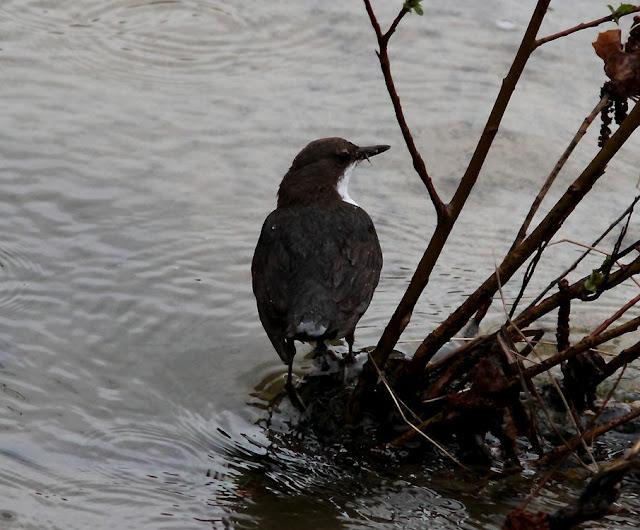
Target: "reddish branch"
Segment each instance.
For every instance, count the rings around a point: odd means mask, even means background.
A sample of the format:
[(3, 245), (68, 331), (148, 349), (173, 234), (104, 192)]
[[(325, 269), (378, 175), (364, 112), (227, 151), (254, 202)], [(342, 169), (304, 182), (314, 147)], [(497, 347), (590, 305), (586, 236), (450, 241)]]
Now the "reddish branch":
[[(562, 299), (561, 293), (556, 293), (541, 301), (534, 306), (531, 306), (522, 312), (513, 322), (514, 327), (522, 329), (529, 325), (558, 307)], [(605, 286), (601, 286), (601, 290), (608, 290), (620, 284), (635, 275), (640, 273), (640, 258), (637, 258), (610, 274)], [(574, 283), (568, 289), (568, 293), (571, 299), (587, 299), (591, 294), (585, 287), (585, 283), (589, 276), (585, 276)]]
[(440, 348), (460, 330), (478, 308), (489, 298), (494, 296), (499, 287), (498, 278), (505, 284), (543, 242), (549, 240), (559, 229), (567, 218), (596, 182), (603, 174), (608, 163), (640, 124), (640, 105), (636, 104), (631, 112), (616, 132), (607, 142), (576, 180), (572, 183), (564, 194), (536, 228), (522, 243), (506, 256), (496, 271), (484, 281), (480, 287), (466, 299), (467, 300), (425, 339), (418, 348), (409, 366), (408, 377), (413, 378), (419, 377), (427, 363), (435, 353)]
[(622, 15), (613, 14), (588, 22), (579, 24), (573, 27), (537, 40), (535, 44), (537, 47), (552, 41), (569, 35), (582, 30), (598, 26), (604, 23), (609, 22), (626, 15), (638, 12), (640, 12), (640, 6)]
[[(450, 203), (442, 208), (434, 201), (439, 214), (437, 225), (428, 246), (419, 263), (407, 289), (382, 335), (372, 356), (378, 365), (383, 368), (390, 353), (409, 322), (415, 305), (427, 284), (433, 269), (460, 213), (478, 177), (497, 132), (509, 102), (528, 60), (535, 48), (535, 39), (551, 0), (538, 0), (525, 34), (509, 71), (504, 80), (480, 139), (467, 168)], [(412, 156), (416, 170), (429, 190), (432, 185), (430, 179), (425, 177), (424, 163), (419, 155), (407, 126), (391, 75), (387, 50), (389, 37), (404, 13), (400, 13), (386, 34), (382, 33), (369, 0), (363, 0), (380, 46), (380, 63), (401, 130)], [(363, 372), (352, 400), (352, 408), (357, 408), (363, 394), (376, 380), (375, 372), (370, 365)]]
[(585, 118), (580, 128), (548, 176), (538, 194), (534, 200), (526, 217), (512, 245), (512, 249), (524, 240), (532, 220), (539, 207), (555, 179), (584, 135), (591, 124), (609, 102), (608, 96), (604, 96), (589, 115)]
[(605, 321), (593, 331), (593, 334), (598, 334), (602, 332), (608, 328), (612, 323), (616, 321), (629, 309), (637, 304), (640, 300), (640, 294), (635, 297), (626, 303), (609, 318)]
[(574, 345), (528, 368), (523, 371), (523, 376), (527, 378), (531, 378), (536, 376), (567, 360), (576, 356), (581, 353), (628, 333), (637, 330), (640, 326), (640, 317), (636, 317), (621, 325), (598, 334), (593, 333), (587, 336)]
[(640, 341), (634, 345), (624, 350), (608, 363), (606, 365), (600, 378), (600, 382), (613, 374), (619, 369), (632, 362), (640, 357)]
[(587, 443), (591, 443), (598, 437), (640, 416), (640, 407), (636, 407), (628, 413), (609, 422), (592, 428), (584, 432), (582, 436), (577, 436), (568, 441), (567, 444), (557, 447), (536, 462), (536, 465), (546, 465), (564, 456), (578, 448), (584, 439)]
[(412, 159), (414, 168), (425, 185), (439, 218), (446, 215), (445, 205), (440, 198), (428, 173), (425, 162), (417, 148), (406, 120), (402, 106), (393, 81), (388, 54), (388, 42), (401, 20), (408, 12), (407, 8), (402, 8), (387, 32), (383, 33), (369, 0), (364, 0), (365, 6), (377, 38), (380, 49), (377, 53), (385, 81), (403, 137)]
[[(534, 303), (498, 333), (478, 338), (430, 370), (429, 379), (434, 380), (426, 395), (422, 392), (426, 365), (436, 352), (478, 311), (485, 310), (496, 293), (536, 251), (540, 253), (580, 202), (604, 173), (608, 163), (640, 125), (640, 104), (636, 104), (626, 119), (533, 231), (527, 236), (531, 222), (545, 195), (568, 158), (599, 112), (608, 103), (605, 96), (584, 122), (552, 171), (535, 200), (509, 252), (493, 274), (455, 311), (422, 342), (411, 361), (397, 368), (396, 389), (410, 393), (418, 412), (428, 419), (391, 442), (395, 446), (401, 445), (421, 431), (445, 426), (455, 428), (472, 423), (467, 431), (470, 435), (496, 431), (506, 455), (510, 447), (516, 462), (515, 435), (532, 422), (519, 400), (519, 386), (534, 388), (532, 378), (599, 345), (640, 328), (640, 316), (625, 323), (611, 327), (627, 310), (640, 300), (640, 294), (630, 301), (588, 335), (571, 347), (568, 340), (568, 322), (570, 303), (573, 299), (591, 300), (640, 271), (640, 257), (623, 266), (618, 260), (634, 250), (633, 246), (619, 253), (621, 236), (609, 265), (618, 264), (620, 268), (612, 272), (608, 266), (595, 295), (586, 290), (584, 278), (570, 286), (565, 279), (560, 293)], [(450, 202), (446, 205), (439, 196), (407, 123), (391, 72), (388, 50), (389, 41), (403, 18), (410, 10), (403, 6), (385, 33), (381, 28), (370, 1), (363, 0), (379, 46), (378, 59), (398, 123), (415, 169), (425, 186), (437, 214), (437, 223), (428, 245), (403, 296), (362, 373), (350, 403), (350, 419), (354, 420), (377, 379), (376, 366), (381, 377), (388, 357), (408, 323), (418, 300), (428, 283), (433, 269), (478, 178), (508, 105), (530, 56), (542, 44), (618, 18), (616, 13), (540, 39), (537, 35), (551, 0), (538, 0), (525, 34), (508, 73), (505, 78), (475, 150)], [(525, 369), (519, 359), (529, 352), (517, 352), (511, 338), (526, 333), (519, 330), (558, 306), (562, 300), (565, 308), (560, 320), (564, 330), (559, 336), (558, 353)], [(537, 519), (549, 528), (561, 528), (600, 514), (585, 503), (593, 497), (589, 489), (574, 507)], [(549, 453), (541, 462), (559, 457), (615, 427), (640, 416), (640, 408), (607, 424), (595, 427)], [(640, 342), (625, 350), (603, 367), (596, 384), (640, 356)], [(597, 476), (592, 489), (604, 484), (602, 491), (612, 491), (623, 475), (615, 472)], [(442, 405), (434, 409), (430, 399), (436, 390)], [(496, 342), (502, 347), (503, 356), (495, 349)], [(459, 392), (463, 384), (468, 384), (465, 392)]]

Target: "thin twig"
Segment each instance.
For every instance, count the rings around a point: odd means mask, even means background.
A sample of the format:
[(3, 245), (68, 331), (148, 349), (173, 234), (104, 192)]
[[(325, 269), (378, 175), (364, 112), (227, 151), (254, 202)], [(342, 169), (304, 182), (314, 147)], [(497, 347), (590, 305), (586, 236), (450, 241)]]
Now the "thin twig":
[(568, 243), (588, 250), (597, 253), (601, 254), (605, 256), (611, 256), (611, 252), (606, 251), (600, 248), (577, 241), (572, 239), (566, 238), (561, 239), (552, 241), (547, 246), (554, 246), (560, 244)]
[[(573, 240), (564, 238), (566, 239), (561, 239), (548, 244), (547, 246), (566, 243), (572, 244), (606, 256), (611, 257), (613, 254), (598, 248), (590, 246), (580, 242)], [(640, 282), (633, 277), (628, 278), (637, 285), (636, 286), (640, 288)], [(624, 264), (619, 260), (614, 261), (620, 268), (624, 268)]]
[(640, 327), (640, 317), (636, 317), (621, 325), (598, 334), (589, 334), (577, 343), (559, 353), (545, 359), (538, 365), (530, 367), (525, 370), (525, 374), (529, 377), (533, 377), (559, 364), (564, 361), (574, 357), (580, 353), (589, 350), (593, 346), (599, 345), (618, 337), (636, 330)]
[[(582, 431), (579, 425), (578, 418), (575, 417), (572, 409), (567, 400), (565, 395), (555, 377), (550, 372), (546, 372), (560, 398), (573, 425), (578, 436), (582, 436)], [(498, 288), (507, 322), (520, 336), (529, 346), (533, 354), (537, 356), (541, 364), (542, 360), (538, 354), (535, 346), (530, 343), (528, 339), (518, 327), (513, 325), (510, 315), (508, 314), (504, 300), (502, 296), (502, 288), (500, 280), (499, 269), (495, 263), (495, 271), (498, 283)], [(582, 445), (589, 456), (596, 471), (598, 468), (598, 464), (588, 446), (583, 438)], [(527, 380), (527, 375), (520, 368), (520, 377), (522, 381)], [(555, 431), (559, 433), (551, 419), (548, 413), (547, 417)], [(540, 400), (540, 404), (545, 413), (548, 412), (542, 400)], [(589, 469), (578, 456), (577, 458), (580, 463)], [(560, 436), (564, 443), (564, 437)]]
[(573, 27), (537, 40), (535, 44), (538, 47), (544, 44), (579, 31), (590, 28), (595, 27), (607, 22), (613, 21), (616, 17), (620, 18), (620, 17), (640, 11), (640, 6), (621, 15), (612, 14), (589, 22), (579, 24)]
[[(590, 444), (598, 437), (640, 416), (640, 407), (635, 407), (628, 413), (605, 424), (594, 427), (584, 432), (584, 437)], [(564, 446), (559, 446), (534, 463), (537, 466), (544, 465), (565, 455), (570, 449)], [(581, 443), (577, 436), (569, 441), (568, 446), (574, 450)]]
[(439, 217), (446, 215), (446, 209), (436, 190), (425, 163), (416, 145), (405, 117), (400, 98), (397, 92), (391, 71), (388, 53), (388, 47), (389, 39), (402, 19), (409, 11), (403, 7), (387, 32), (383, 34), (374, 11), (369, 0), (364, 0), (365, 7), (377, 38), (379, 49), (377, 53), (387, 89), (406, 145), (412, 159), (414, 168), (426, 187), (431, 200)]
[(518, 305), (524, 295), (525, 291), (533, 276), (544, 251), (547, 246), (547, 241), (543, 241), (530, 263), (525, 272), (520, 289), (512, 305), (509, 315), (510, 319), (514, 315)]
[(381, 38), (387, 43), (395, 31), (399, 23), (402, 19), (409, 11), (409, 10), (403, 7), (392, 23), (388, 30)]
[(629, 309), (637, 304), (640, 300), (640, 294), (635, 297), (627, 302), (620, 308), (610, 317), (603, 322), (592, 332), (594, 335), (598, 335), (607, 329), (612, 323), (616, 321)]
[(609, 225), (605, 231), (596, 239), (588, 251), (584, 252), (575, 262), (560, 275), (548, 284), (545, 288), (530, 304), (525, 310), (526, 311), (537, 304), (558, 282), (568, 274), (577, 268), (579, 264), (583, 261), (593, 248), (594, 249), (628, 214), (634, 210), (635, 206), (640, 200), (640, 195), (638, 195), (619, 217)]
[[(557, 241), (553, 241), (547, 245), (549, 247), (553, 245), (559, 245), (564, 243), (568, 243), (577, 247), (582, 247), (602, 255), (610, 257), (614, 255), (612, 253), (597, 247), (593, 247), (572, 239), (568, 239), (558, 239)], [(640, 282), (632, 276), (630, 279), (640, 289)], [(616, 265), (622, 269), (625, 265), (620, 260), (616, 260)]]
[[(558, 307), (563, 297), (562, 293), (555, 293), (540, 302), (536, 305), (524, 311), (514, 319), (514, 323), (522, 329), (554, 310)], [(611, 289), (621, 284), (634, 275), (640, 273), (640, 256), (632, 262), (611, 274), (608, 281), (604, 287), (605, 290)], [(572, 284), (569, 288), (569, 292), (572, 300), (577, 299), (584, 300), (588, 298), (591, 293), (585, 288), (585, 283), (590, 276), (585, 276)]]
[(584, 136), (588, 128), (602, 110), (609, 103), (609, 97), (605, 94), (592, 111), (584, 120), (581, 126), (547, 177), (542, 187), (534, 200), (524, 221), (520, 228), (512, 246), (512, 249), (524, 240), (532, 220), (544, 198), (561, 170), (580, 141)]
[[(608, 163), (640, 125), (640, 104), (636, 104), (623, 122), (579, 176), (571, 185), (530, 235), (517, 247), (505, 257), (498, 268), (503, 281), (508, 281), (542, 242), (548, 240), (556, 234), (564, 222), (603, 174)], [(416, 351), (406, 371), (407, 377), (405, 383), (408, 388), (419, 380), (424, 368), (436, 351), (450, 339), (472, 316), (487, 299), (494, 296), (497, 289), (496, 273), (494, 272), (443, 322), (428, 335)]]
[[(451, 232), (478, 178), (502, 121), (505, 112), (526, 65), (535, 47), (535, 40), (551, 0), (538, 0), (518, 50), (509, 71), (503, 81), (480, 138), (465, 172), (451, 201), (446, 207), (443, 215), (439, 217), (436, 228), (404, 294), (375, 348), (374, 355), (379, 366), (383, 368), (391, 352), (410, 320), (414, 307), (429, 281), (430, 277)], [(375, 374), (372, 370), (364, 368), (350, 405), (352, 420), (357, 414), (357, 403), (365, 392), (375, 384)], [(380, 56), (386, 83), (393, 100), (396, 114), (404, 134), (406, 126), (403, 115), (398, 112), (399, 102), (392, 94), (396, 96), (385, 47), (381, 45)], [(369, 0), (364, 0), (367, 11), (374, 27), (379, 27)], [(405, 140), (412, 140), (410, 135), (405, 135)], [(414, 168), (418, 158), (414, 158)]]
[[(439, 443), (424, 433), (414, 424), (410, 421), (408, 419), (404, 413), (398, 399), (386, 380), (386, 378), (371, 355), (369, 353), (369, 357), (381, 380), (388, 392), (396, 407), (406, 424), (418, 434), (420, 435), (438, 449), (446, 456), (459, 466), (467, 470), (469, 469), (465, 466)], [(419, 418), (412, 412), (413, 416), (419, 419)]]

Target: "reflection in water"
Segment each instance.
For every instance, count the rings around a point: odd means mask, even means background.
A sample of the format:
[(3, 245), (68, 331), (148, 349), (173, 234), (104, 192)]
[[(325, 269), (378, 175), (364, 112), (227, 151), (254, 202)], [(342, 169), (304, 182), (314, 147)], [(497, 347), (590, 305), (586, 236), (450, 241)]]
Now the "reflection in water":
[[(252, 3), (221, 0), (4, 0), (0, 5), (0, 61), (2, 65), (0, 139), (0, 528), (181, 529), (234, 526), (252, 528), (315, 527), (496, 528), (528, 483), (461, 481), (438, 464), (393, 466), (357, 461), (337, 449), (283, 436), (291, 417), (286, 409), (273, 415), (268, 435), (264, 423), (269, 395), (276, 393), (284, 372), (259, 324), (250, 287), (249, 263), (263, 218), (274, 206), (274, 191), (294, 154), (311, 139), (335, 134), (362, 143), (387, 143), (393, 146), (372, 172), (363, 165), (353, 178), (353, 195), (373, 217), (386, 258), (379, 288), (357, 331), (358, 349), (374, 344), (421, 254), (434, 222), (423, 188), (411, 168), (380, 77), (372, 35), (361, 4), (305, 0)], [(508, 246), (534, 192), (597, 97), (602, 78), (601, 63), (591, 52), (592, 32), (541, 49), (528, 68), (473, 196), (400, 345), (407, 351), (470, 292)], [(408, 17), (395, 41), (394, 70), (407, 112), (439, 188), (448, 196), (465, 166), (533, 4), (493, 0), (463, 7), (441, 0), (430, 2), (429, 17)], [(562, 234), (581, 241), (605, 227), (624, 208), (637, 180), (638, 150), (632, 145), (610, 168), (593, 197), (577, 210)], [(598, 14), (586, 2), (568, 1), (556, 6), (544, 28), (550, 33)], [(624, 286), (587, 313), (579, 308), (573, 321), (591, 325), (629, 298)], [(596, 132), (591, 131), (551, 193), (558, 193), (594, 153)], [(553, 260), (542, 263), (532, 291), (555, 276), (557, 263), (571, 263), (576, 250), (560, 245)], [(557, 505), (569, 492), (556, 487), (541, 502), (542, 508)], [(380, 2), (380, 17), (389, 21), (398, 5)], [(499, 322), (502, 310), (496, 307), (487, 323)], [(635, 223), (628, 237), (638, 239)]]

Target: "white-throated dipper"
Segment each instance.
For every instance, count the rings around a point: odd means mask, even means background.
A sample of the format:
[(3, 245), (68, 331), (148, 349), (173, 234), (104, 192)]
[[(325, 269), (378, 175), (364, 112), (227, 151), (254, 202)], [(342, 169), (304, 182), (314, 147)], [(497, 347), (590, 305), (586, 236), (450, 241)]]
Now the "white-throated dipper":
[(387, 145), (360, 147), (340, 138), (324, 138), (309, 143), (295, 158), (279, 187), (277, 207), (265, 220), (252, 260), (252, 282), (260, 319), (267, 334), (282, 361), (288, 365), (287, 389), (291, 389), (292, 362), (296, 352), (294, 341), (315, 341), (321, 346), (326, 339), (346, 338), (349, 348), (348, 359), (353, 360), (354, 331), (359, 320), (368, 307), (378, 282), (382, 265), (382, 252), (372, 220), (349, 196), (348, 187), (351, 175), (357, 163), (390, 149)]

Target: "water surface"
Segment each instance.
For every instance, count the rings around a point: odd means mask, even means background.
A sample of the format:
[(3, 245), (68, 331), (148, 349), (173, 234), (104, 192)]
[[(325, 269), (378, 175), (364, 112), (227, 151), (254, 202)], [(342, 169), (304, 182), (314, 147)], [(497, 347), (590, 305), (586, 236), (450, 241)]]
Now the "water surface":
[[(386, 260), (379, 288), (357, 332), (357, 348), (374, 344), (408, 281), (434, 225), (434, 215), (403, 146), (374, 53), (374, 39), (361, 2), (181, 0), (4, 0), (0, 6), (0, 96), (4, 102), (0, 125), (0, 527), (12, 529), (94, 529), (303, 528), (311, 523), (317, 528), (496, 528), (529, 485), (525, 476), (505, 482), (463, 485), (451, 473), (408, 466), (399, 469), (334, 459), (329, 450), (297, 450), (284, 439), (265, 435), (265, 388), (272, 388), (285, 373), (259, 324), (250, 286), (249, 263), (262, 221), (274, 205), (276, 187), (297, 151), (311, 139), (338, 134), (358, 143), (390, 143), (394, 148), (355, 173), (352, 195), (373, 216)], [(479, 182), (400, 346), (407, 351), (471, 292), (508, 247), (534, 193), (597, 98), (603, 78), (602, 65), (590, 48), (596, 32), (585, 32), (540, 49), (528, 67)], [(533, 1), (440, 2), (426, 2), (426, 17), (407, 16), (392, 45), (393, 68), (409, 119), (439, 189), (448, 197), (467, 162), (522, 33)], [(637, 138), (628, 146), (563, 229), (563, 237), (588, 242), (624, 209), (635, 192), (640, 162)], [(557, 2), (544, 27), (545, 34), (606, 13), (602, 2)], [(603, 319), (636, 291), (627, 284), (573, 319), (583, 328)], [(591, 131), (550, 194), (556, 198), (595, 152), (595, 133)], [(542, 265), (536, 286), (542, 286), (577, 255), (572, 245), (560, 245)], [(579, 483), (545, 492), (542, 507), (549, 509), (565, 500)], [(389, 21), (401, 3), (378, 1), (381, 20)], [(596, 527), (636, 528), (632, 516)], [(496, 303), (486, 323), (499, 324), (503, 311)], [(640, 225), (634, 220), (628, 237), (638, 239)]]

